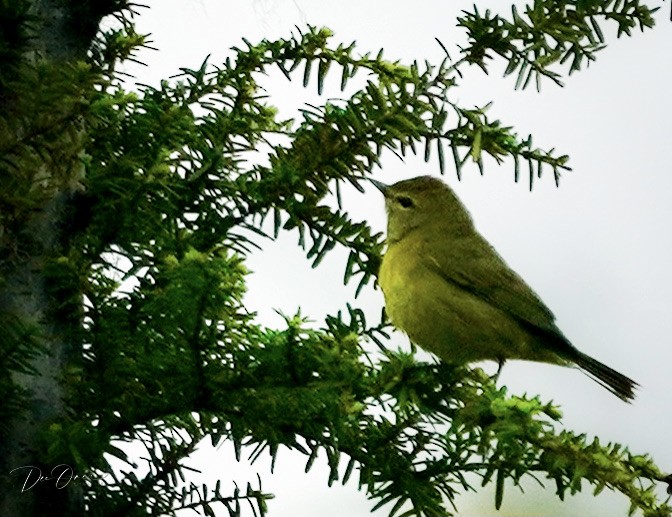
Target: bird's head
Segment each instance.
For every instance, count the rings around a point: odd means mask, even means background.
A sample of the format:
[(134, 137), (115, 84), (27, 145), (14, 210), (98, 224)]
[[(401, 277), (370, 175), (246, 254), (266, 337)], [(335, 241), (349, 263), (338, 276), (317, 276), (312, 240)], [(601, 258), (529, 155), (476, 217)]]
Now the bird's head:
[(449, 186), (440, 180), (430, 176), (421, 176), (401, 181), (389, 186), (375, 180), (370, 181), (384, 194), (388, 220), (387, 239), (390, 244), (402, 239), (411, 232), (421, 228), (426, 228), (429, 235), (439, 235), (461, 230), (466, 226), (471, 227), (472, 222), (468, 212)]

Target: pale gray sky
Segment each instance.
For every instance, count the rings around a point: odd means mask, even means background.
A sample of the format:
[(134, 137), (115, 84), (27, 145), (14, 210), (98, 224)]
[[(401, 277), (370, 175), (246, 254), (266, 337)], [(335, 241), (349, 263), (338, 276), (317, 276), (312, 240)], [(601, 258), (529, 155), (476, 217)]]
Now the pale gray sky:
[[(536, 145), (570, 155), (573, 172), (565, 173), (558, 189), (548, 171), (530, 194), (526, 180), (514, 184), (512, 166), (488, 162), (483, 177), (474, 165), (466, 168), (461, 183), (451, 171), (444, 176), (470, 210), (477, 227), (552, 309), (562, 330), (579, 348), (641, 383), (635, 404), (628, 406), (575, 370), (524, 362), (507, 363), (500, 380), (514, 393), (539, 394), (562, 405), (566, 427), (627, 445), (635, 453), (651, 453), (663, 469), (672, 470), (672, 449), (669, 445), (672, 399), (672, 378), (668, 372), (672, 358), (672, 269), (672, 203), (672, 176), (669, 164), (672, 75), (668, 61), (672, 32), (667, 3), (662, 4), (655, 29), (616, 41), (614, 27), (602, 26), (610, 45), (589, 68), (565, 80), (565, 89), (546, 81), (541, 91), (513, 91), (514, 78), (502, 78), (503, 65), (495, 62), (488, 77), (471, 69), (454, 94), (464, 107), (495, 101), (489, 113), (522, 135), (533, 134)], [(357, 41), (360, 53), (384, 48), (386, 59), (439, 61), (444, 55), (433, 38), (438, 37), (457, 56), (456, 44), (465, 38), (454, 22), (461, 9), (469, 9), (472, 2), (415, 1), (337, 1), (276, 0), (224, 2), (220, 0), (166, 0), (151, 2), (138, 19), (138, 31), (149, 33), (158, 52), (145, 51), (139, 57), (148, 67), (128, 67), (140, 82), (154, 84), (186, 67), (197, 68), (209, 53), (213, 64), (223, 60), (243, 36), (252, 42), (288, 36), (295, 26), (327, 26), (335, 32), (334, 43)], [(354, 286), (341, 286), (346, 254), (336, 251), (313, 271), (296, 245), (296, 235), (287, 235), (250, 259), (249, 305), (267, 325), (281, 324), (273, 309), (292, 314), (299, 308), (316, 322), (344, 307), (353, 295)], [(205, 472), (201, 479), (221, 478), (224, 487), (233, 479), (254, 481), (260, 472), (264, 489), (277, 495), (270, 503), (270, 516), (367, 516), (372, 505), (352, 480), (347, 486), (327, 488), (325, 462), (304, 475), (305, 458), (282, 450), (273, 476), (265, 459), (250, 467), (236, 463), (229, 445), (215, 451), (204, 446), (191, 464)], [(462, 496), (456, 501), (461, 515), (627, 515), (628, 503), (624, 496), (604, 492), (595, 499), (586, 485), (583, 494), (561, 502), (554, 496), (553, 483), (544, 491), (531, 482), (523, 495), (515, 488), (506, 489), (503, 510), (495, 512), (493, 490)], [(330, 96), (339, 96), (336, 73), (321, 99), (314, 83), (304, 90), (300, 75), (290, 84), (279, 72), (264, 83), (272, 101), (288, 116), (305, 102), (322, 103)], [(439, 175), (437, 162), (411, 158), (402, 163), (390, 153), (374, 177), (388, 183), (422, 174)], [(356, 218), (367, 220), (378, 232), (384, 229), (383, 201), (373, 188), (365, 193), (349, 192), (345, 203)], [(358, 301), (374, 319), (380, 313), (382, 295), (368, 288)], [(479, 10), (491, 6), (509, 9), (508, 2), (478, 1)], [(396, 336), (390, 346), (404, 345), (404, 337)], [(387, 507), (376, 513), (387, 516)]]

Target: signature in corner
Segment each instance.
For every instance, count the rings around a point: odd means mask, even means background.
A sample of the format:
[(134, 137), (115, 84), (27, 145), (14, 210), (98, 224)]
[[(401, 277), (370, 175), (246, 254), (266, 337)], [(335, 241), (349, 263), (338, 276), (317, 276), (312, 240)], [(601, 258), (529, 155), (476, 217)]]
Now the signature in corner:
[(27, 470), (27, 473), (21, 491), (25, 492), (32, 489), (39, 483), (53, 481), (56, 489), (63, 489), (72, 481), (81, 477), (73, 472), (74, 471), (70, 465), (64, 464), (59, 464), (52, 468), (48, 475), (44, 475), (41, 469), (37, 466), (29, 465), (18, 467), (10, 471), (10, 474), (21, 471), (25, 474)]

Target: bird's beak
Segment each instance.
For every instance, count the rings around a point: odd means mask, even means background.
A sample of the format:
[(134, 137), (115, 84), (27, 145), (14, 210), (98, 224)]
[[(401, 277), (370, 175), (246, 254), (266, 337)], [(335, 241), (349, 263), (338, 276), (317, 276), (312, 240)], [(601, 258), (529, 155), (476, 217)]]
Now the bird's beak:
[(384, 196), (389, 187), (385, 184), (376, 180), (372, 179), (369, 179), (370, 183), (371, 182)]

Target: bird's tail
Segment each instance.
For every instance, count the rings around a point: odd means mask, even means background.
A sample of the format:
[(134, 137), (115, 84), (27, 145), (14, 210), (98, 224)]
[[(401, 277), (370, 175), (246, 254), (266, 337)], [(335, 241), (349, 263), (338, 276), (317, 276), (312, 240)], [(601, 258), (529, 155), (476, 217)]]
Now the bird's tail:
[(634, 388), (639, 385), (631, 379), (611, 368), (587, 355), (577, 351), (577, 355), (573, 360), (584, 372), (615, 395), (624, 401), (630, 403), (634, 398)]

